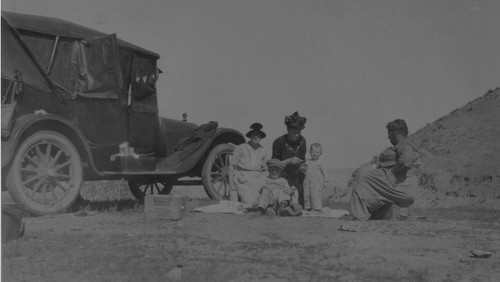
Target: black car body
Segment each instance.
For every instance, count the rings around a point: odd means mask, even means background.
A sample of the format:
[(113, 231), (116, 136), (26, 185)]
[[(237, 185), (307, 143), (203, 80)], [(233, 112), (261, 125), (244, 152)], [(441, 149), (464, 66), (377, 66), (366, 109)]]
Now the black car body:
[[(78, 195), (82, 181), (109, 179), (127, 179), (134, 194), (140, 199), (149, 192), (169, 193), (173, 185), (203, 183), (209, 196), (220, 199), (227, 194), (229, 157), (235, 144), (244, 142), (244, 136), (236, 130), (220, 128), (213, 122), (201, 126), (185, 121), (159, 117), (156, 83), (160, 72), (157, 66), (158, 54), (119, 39), (113, 34), (109, 35), (59, 19), (6, 12), (2, 13), (2, 182), (8, 189), (13, 199), (25, 205), (28, 210), (38, 214), (61, 212), (71, 205)], [(183, 182), (178, 180), (185, 176), (202, 178)]]

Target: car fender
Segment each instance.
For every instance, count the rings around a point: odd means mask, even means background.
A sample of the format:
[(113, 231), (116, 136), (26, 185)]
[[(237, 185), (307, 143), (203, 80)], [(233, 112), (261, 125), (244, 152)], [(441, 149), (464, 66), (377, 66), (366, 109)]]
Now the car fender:
[(220, 144), (229, 143), (233, 143), (231, 144), (237, 145), (241, 144), (245, 142), (245, 138), (242, 133), (236, 130), (227, 128), (218, 128), (213, 136), (208, 139), (202, 147), (204, 149), (205, 155), (209, 155), (208, 154), (212, 148)]
[(10, 162), (19, 143), (25, 138), (36, 131), (50, 129), (61, 133), (70, 139), (80, 153), (83, 160), (87, 160), (91, 166), (93, 170), (97, 173), (89, 145), (81, 131), (70, 121), (54, 114), (27, 114), (15, 120), (10, 136), (6, 140), (2, 140), (1, 155), (2, 168), (6, 167)]
[(208, 155), (212, 149), (216, 146), (220, 144), (230, 143), (236, 145), (241, 144), (245, 142), (245, 138), (242, 133), (236, 130), (227, 128), (218, 128), (213, 136), (212, 136), (192, 155), (196, 154), (196, 159), (192, 160), (195, 162), (190, 169), (194, 167), (194, 164), (199, 164), (195, 167), (200, 169), (205, 162)]
[(178, 160), (178, 156), (181, 151), (176, 151), (173, 155), (168, 157), (164, 163), (160, 162), (158, 169), (161, 170), (167, 170), (174, 171), (178, 174), (185, 174), (191, 176), (200, 176), (201, 168), (205, 162), (206, 159), (211, 150), (216, 146), (220, 144), (231, 143), (235, 145), (238, 145), (245, 142), (244, 135), (236, 130), (225, 128), (217, 128), (216, 132), (210, 137), (186, 158), (182, 160)]

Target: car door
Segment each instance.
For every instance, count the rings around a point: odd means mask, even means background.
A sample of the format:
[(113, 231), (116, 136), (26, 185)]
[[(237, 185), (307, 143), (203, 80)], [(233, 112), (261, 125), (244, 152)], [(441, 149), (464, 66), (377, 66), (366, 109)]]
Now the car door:
[(110, 155), (118, 152), (118, 145), (128, 140), (128, 116), (127, 109), (123, 100), (123, 83), (120, 70), (119, 53), (116, 35), (112, 34), (104, 37), (83, 40), (74, 43), (72, 53), (72, 62), (74, 66), (74, 87), (76, 118), (76, 122), (91, 146), (96, 164), (100, 170), (119, 169), (116, 165), (110, 164)]
[(158, 113), (158, 106), (156, 84), (159, 72), (156, 63), (157, 58), (136, 52), (131, 52), (130, 57), (131, 63), (130, 76), (126, 84), (128, 87), (128, 113), (129, 117), (128, 132), (128, 140), (137, 153), (146, 154), (155, 153), (158, 149), (160, 137), (160, 127)]

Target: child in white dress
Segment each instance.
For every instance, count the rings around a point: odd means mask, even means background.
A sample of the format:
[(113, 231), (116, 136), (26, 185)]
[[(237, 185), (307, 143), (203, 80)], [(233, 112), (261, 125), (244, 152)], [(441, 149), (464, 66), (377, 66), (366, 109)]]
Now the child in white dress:
[(322, 209), (322, 197), (321, 193), (325, 185), (326, 180), (324, 170), (318, 158), (322, 155), (322, 147), (320, 143), (315, 143), (310, 146), (310, 153), (311, 159), (307, 160), (303, 167), (305, 170), (305, 178), (303, 186), (304, 188), (304, 209), (308, 210), (321, 211)]

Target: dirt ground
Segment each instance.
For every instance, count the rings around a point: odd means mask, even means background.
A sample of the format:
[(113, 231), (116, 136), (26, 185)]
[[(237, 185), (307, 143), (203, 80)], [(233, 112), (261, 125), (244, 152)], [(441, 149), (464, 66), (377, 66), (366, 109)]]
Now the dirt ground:
[[(226, 214), (208, 214), (187, 212), (181, 221), (155, 220), (145, 218), (142, 205), (118, 211), (112, 210), (100, 212), (94, 210), (50, 216), (25, 218), (26, 230), (23, 238), (2, 244), (2, 281), (500, 281), (500, 211), (418, 210), (413, 214), (420, 218), (408, 221), (347, 221), (329, 218), (291, 217), (273, 217), (252, 213), (240, 215)], [(490, 258), (472, 258), (470, 250), (482, 250), (494, 252)]]

